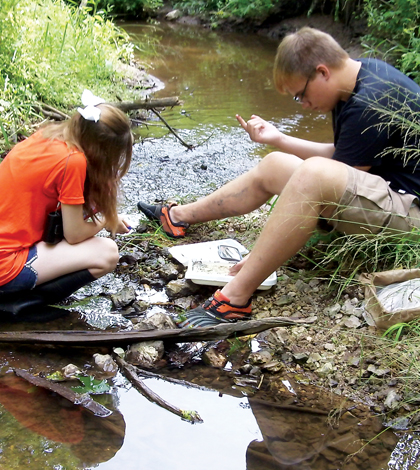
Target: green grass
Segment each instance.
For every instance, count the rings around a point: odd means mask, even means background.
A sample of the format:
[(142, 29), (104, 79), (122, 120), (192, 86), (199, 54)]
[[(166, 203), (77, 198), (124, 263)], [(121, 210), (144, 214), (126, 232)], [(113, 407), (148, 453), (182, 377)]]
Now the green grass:
[[(44, 103), (68, 113), (80, 104), (81, 94), (85, 88), (108, 101), (117, 101), (117, 96), (121, 99), (137, 99), (140, 91), (128, 89), (124, 81), (126, 72), (120, 64), (130, 64), (134, 57), (134, 45), (130, 41), (128, 35), (107, 18), (104, 12), (97, 11), (94, 3), (89, 2), (87, 8), (81, 9), (69, 5), (60, 0), (2, 0), (0, 7), (0, 154), (6, 151), (23, 136), (30, 134), (44, 118), (35, 106), (40, 103)], [(145, 36), (144, 45), (151, 44)]]

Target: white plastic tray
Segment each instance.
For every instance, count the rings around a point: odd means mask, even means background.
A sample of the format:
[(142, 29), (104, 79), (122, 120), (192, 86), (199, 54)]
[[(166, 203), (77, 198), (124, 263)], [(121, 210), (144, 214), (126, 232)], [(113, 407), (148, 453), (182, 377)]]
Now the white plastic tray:
[[(219, 257), (218, 250), (218, 245), (229, 245), (238, 248), (242, 255), (247, 254), (248, 250), (243, 245), (232, 239), (225, 239), (216, 241), (185, 245), (180, 245), (170, 248), (169, 251), (176, 259), (188, 267), (184, 279), (188, 279), (197, 284), (217, 286), (224, 286), (234, 277), (227, 274), (229, 267), (234, 265), (234, 263), (225, 261)], [(257, 288), (263, 291), (270, 288), (277, 283), (277, 276), (275, 271)]]

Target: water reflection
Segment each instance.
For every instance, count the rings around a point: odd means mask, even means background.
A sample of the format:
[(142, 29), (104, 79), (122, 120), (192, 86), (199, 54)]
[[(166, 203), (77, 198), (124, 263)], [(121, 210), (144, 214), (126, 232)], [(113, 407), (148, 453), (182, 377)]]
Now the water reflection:
[[(0, 378), (0, 422), (2, 451), (0, 458), (1, 469), (22, 468), (40, 469), (57, 468), (58, 463), (63, 468), (81, 468), (110, 460), (122, 446), (125, 434), (125, 422), (120, 412), (116, 410), (108, 418), (99, 418), (79, 407), (74, 405), (44, 389), (34, 386), (10, 372)], [(11, 414), (5, 414), (3, 410), (7, 410)]]
[[(344, 413), (339, 419), (330, 418), (326, 413), (317, 413), (317, 409), (309, 410), (289, 410), (277, 403), (249, 399), (250, 404), (264, 438), (263, 442), (253, 441), (247, 449), (247, 470), (270, 470), (274, 469), (285, 470), (354, 470), (358, 469), (369, 470), (377, 470), (381, 468), (385, 468), (394, 447), (397, 442), (397, 437), (390, 431), (382, 432), (382, 425), (378, 418), (368, 417), (361, 420), (349, 412)], [(363, 448), (369, 441), (373, 441), (364, 448)]]

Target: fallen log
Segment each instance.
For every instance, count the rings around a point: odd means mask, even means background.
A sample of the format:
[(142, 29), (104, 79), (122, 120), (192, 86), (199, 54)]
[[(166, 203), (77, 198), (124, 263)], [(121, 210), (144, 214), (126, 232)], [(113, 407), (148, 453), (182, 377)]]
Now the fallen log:
[[(151, 110), (157, 108), (164, 108), (178, 106), (182, 105), (184, 103), (177, 97), (169, 97), (165, 98), (142, 100), (138, 100), (131, 102), (119, 102), (109, 103), (111, 104), (124, 112), (127, 112), (132, 110), (141, 109)], [(36, 112), (41, 113), (45, 116), (57, 121), (65, 120), (70, 118), (69, 115), (51, 106), (44, 103), (34, 103), (32, 106)]]
[(110, 332), (102, 331), (67, 330), (57, 331), (9, 331), (0, 333), (0, 343), (43, 344), (57, 344), (69, 346), (84, 346), (93, 344), (114, 346), (120, 344), (130, 344), (141, 341), (160, 340), (178, 342), (188, 342), (221, 340), (231, 337), (252, 335), (268, 329), (276, 327), (311, 324), (316, 321), (316, 317), (306, 318), (276, 317), (259, 320), (244, 321), (208, 327), (159, 330), (125, 331)]
[(123, 111), (126, 112), (137, 109), (145, 109), (149, 110), (157, 108), (165, 108), (170, 107), (179, 106), (183, 104), (178, 97), (169, 97), (165, 98), (157, 99), (142, 100), (138, 100), (131, 102), (123, 102), (109, 103)]
[(109, 409), (93, 400), (88, 394), (82, 394), (76, 393), (66, 386), (48, 380), (38, 376), (33, 375), (24, 370), (15, 368), (13, 370), (16, 375), (24, 379), (34, 385), (52, 391), (65, 398), (74, 404), (79, 405), (85, 408), (96, 416), (101, 417), (107, 417), (112, 413)]

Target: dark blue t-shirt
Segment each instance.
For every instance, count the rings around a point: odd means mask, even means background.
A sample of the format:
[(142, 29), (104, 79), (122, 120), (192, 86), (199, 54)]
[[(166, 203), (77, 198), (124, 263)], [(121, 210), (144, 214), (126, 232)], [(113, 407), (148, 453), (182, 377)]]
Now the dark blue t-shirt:
[[(333, 119), (335, 151), (332, 158), (352, 166), (371, 166), (369, 172), (380, 176), (390, 183), (391, 189), (420, 196), (420, 138), (418, 130), (420, 123), (420, 86), (393, 67), (377, 59), (360, 59), (361, 66), (353, 94), (347, 102), (340, 101), (333, 111)], [(417, 133), (409, 131), (412, 122), (417, 122)]]

